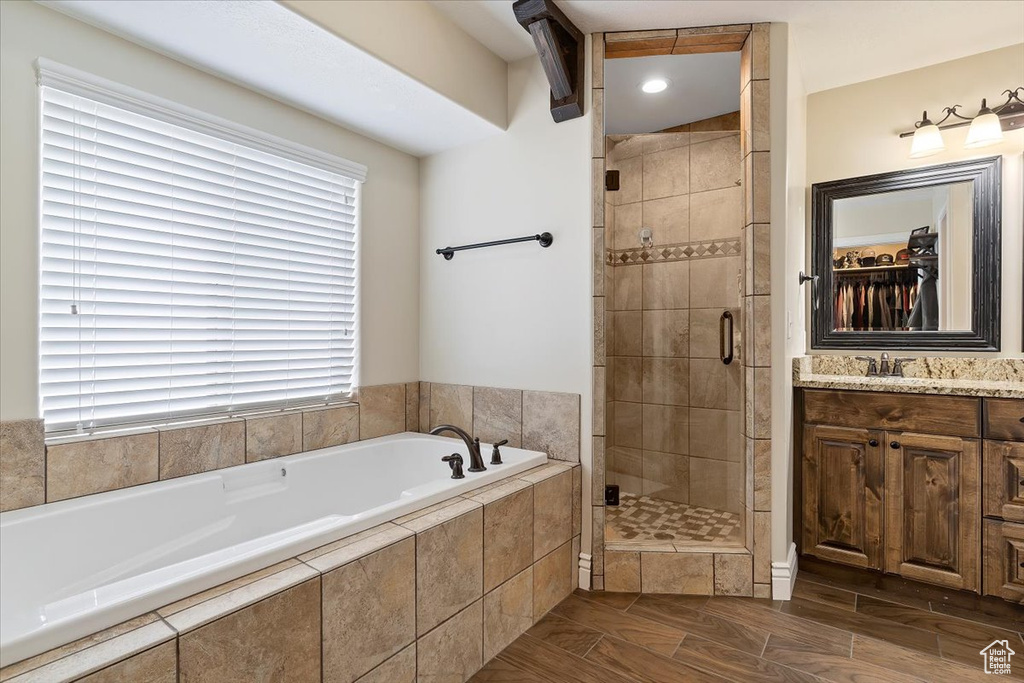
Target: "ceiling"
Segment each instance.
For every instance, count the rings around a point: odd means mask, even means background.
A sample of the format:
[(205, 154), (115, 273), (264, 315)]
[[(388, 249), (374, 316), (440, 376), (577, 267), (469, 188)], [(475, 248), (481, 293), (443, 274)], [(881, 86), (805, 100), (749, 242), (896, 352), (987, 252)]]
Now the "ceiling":
[(359, 49), (276, 2), (253, 0), (149, 0), (145, 2), (125, 2), (118, 0), (39, 0), (40, 3), (175, 59), (318, 116), (420, 157), (500, 133), (500, 128), (407, 75)]
[[(799, 52), (798, 59), (806, 91), (816, 92), (918, 68), (1016, 44), (1024, 41), (1024, 3), (1017, 0), (951, 0), (924, 2), (912, 0), (556, 0), (559, 7), (586, 33), (775, 21), (790, 23)], [(430, 0), (433, 4), (477, 39), (509, 62), (534, 54), (531, 38), (515, 21), (508, 0)]]
[[(689, 55), (673, 55), (607, 60), (605, 67), (605, 111), (606, 130), (607, 134), (628, 134), (656, 132), (675, 126), (738, 111), (740, 106), (740, 52), (726, 52)], [(654, 76), (667, 79), (670, 85), (665, 91), (653, 94), (644, 93), (638, 85)]]

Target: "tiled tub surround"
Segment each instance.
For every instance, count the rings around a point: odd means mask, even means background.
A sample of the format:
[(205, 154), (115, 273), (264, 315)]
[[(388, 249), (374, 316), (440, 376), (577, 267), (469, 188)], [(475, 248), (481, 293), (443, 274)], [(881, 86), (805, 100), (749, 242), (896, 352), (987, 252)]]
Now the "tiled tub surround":
[[(456, 480), (441, 457), (458, 451), (469, 464), (468, 450), (462, 440), (406, 433), (148, 485), (4, 513), (0, 518), (0, 572), (0, 628), (3, 664), (49, 649), (226, 581), (524, 470), (546, 461), (545, 454), (505, 447), (504, 463)], [(566, 503), (572, 493), (572, 481), (567, 477)]]
[(394, 683), (421, 681), (464, 681), (575, 589), (574, 547), (578, 548), (580, 521), (571, 497), (580, 466), (553, 461), (451, 498), (146, 613), (121, 624), (0, 670), (0, 682), (129, 681), (136, 683), (291, 681)]
[[(608, 276), (606, 281), (608, 417), (606, 455), (608, 483), (618, 484), (623, 492), (736, 513), (743, 510), (742, 368), (739, 361), (727, 366), (719, 358), (719, 320), (724, 310), (732, 312), (735, 322), (734, 355), (739, 356), (743, 197), (740, 134), (737, 130), (664, 133), (607, 137), (608, 167), (619, 171), (620, 190), (607, 192), (605, 210)], [(654, 246), (643, 249), (637, 235), (642, 227), (652, 229)]]
[(353, 402), (220, 419), (44, 440), (42, 420), (0, 421), (0, 512), (219, 469), (407, 431), (427, 431), (441, 419), (475, 433), (484, 441), (510, 440), (508, 445), (547, 452), (552, 458), (579, 462), (579, 395), (571, 394), (439, 384), (439, 397), (431, 414), (430, 383), (408, 383), (361, 387)]
[(1024, 359), (920, 357), (904, 366), (905, 378), (865, 377), (866, 363), (851, 356), (824, 355), (794, 358), (793, 377), (795, 387), (876, 391), (900, 393), (918, 393), (1009, 398), (1024, 398)]

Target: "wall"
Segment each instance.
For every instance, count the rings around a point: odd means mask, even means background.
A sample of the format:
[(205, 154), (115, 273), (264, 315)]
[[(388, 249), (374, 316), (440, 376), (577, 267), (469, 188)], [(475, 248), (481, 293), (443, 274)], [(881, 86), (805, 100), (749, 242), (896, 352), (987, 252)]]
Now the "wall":
[[(508, 130), (505, 134), (421, 160), (420, 363), (422, 381), (565, 392), (581, 395), (581, 459), (584, 469), (584, 506), (590, 506), (592, 313), (590, 303), (590, 106), (583, 117), (555, 125), (549, 113), (549, 88), (538, 59), (533, 56), (508, 65)], [(461, 252), (448, 262), (433, 252), (438, 247), (532, 234), (550, 230), (555, 242), (546, 250), (533, 243)], [(589, 548), (589, 515), (585, 515), (583, 547)]]
[(30, 2), (4, 2), (0, 4), (0, 44), (2, 48), (0, 95), (0, 184), (3, 200), (0, 204), (0, 350), (0, 419), (23, 419), (39, 417), (37, 345), (38, 237), (37, 229), (38, 95), (33, 61), (40, 55), (139, 89), (369, 166), (369, 176), (363, 192), (361, 323), (362, 340), (361, 381), (367, 385), (418, 380), (419, 249), (418, 222), (418, 161), (413, 157), (199, 71)]
[[(899, 139), (896, 134), (910, 129), (922, 110), (927, 110), (934, 120), (941, 117), (941, 108), (959, 102), (967, 116), (976, 112), (983, 97), (992, 105), (1003, 102), (1001, 92), (1024, 83), (1024, 43), (919, 69), (817, 93), (807, 97), (807, 186), (818, 182), (995, 155), (1003, 156), (1002, 215), (1002, 327), (1000, 356), (1020, 358), (1022, 354), (1022, 252), (1024, 248), (1024, 183), (1022, 179), (1022, 155), (1024, 151), (1024, 129), (1006, 133), (1003, 143), (975, 150), (964, 150), (967, 127), (943, 133), (947, 151), (922, 159), (909, 159), (910, 139)], [(931, 355), (979, 356), (981, 352), (927, 353)], [(801, 330), (809, 336), (806, 324)]]

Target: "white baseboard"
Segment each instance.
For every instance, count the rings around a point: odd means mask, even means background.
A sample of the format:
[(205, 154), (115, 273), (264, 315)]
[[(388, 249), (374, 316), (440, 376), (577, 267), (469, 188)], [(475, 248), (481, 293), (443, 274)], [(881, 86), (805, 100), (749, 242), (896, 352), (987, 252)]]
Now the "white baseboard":
[(592, 555), (580, 552), (578, 560), (579, 588), (586, 590), (591, 590), (591, 584)]
[(794, 542), (789, 549), (787, 561), (783, 562), (773, 562), (771, 567), (772, 585), (772, 600), (788, 600), (792, 598), (793, 590), (798, 570), (796, 547)]

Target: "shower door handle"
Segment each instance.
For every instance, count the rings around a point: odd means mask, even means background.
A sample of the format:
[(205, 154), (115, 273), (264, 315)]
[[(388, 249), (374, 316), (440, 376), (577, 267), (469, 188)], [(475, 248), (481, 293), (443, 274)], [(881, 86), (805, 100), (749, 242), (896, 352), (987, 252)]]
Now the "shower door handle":
[[(723, 312), (720, 318), (720, 357), (723, 364), (728, 365), (733, 361), (733, 346), (734, 324), (734, 318), (731, 312), (727, 310)], [(728, 326), (728, 333), (726, 333), (726, 326)]]

